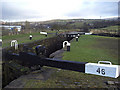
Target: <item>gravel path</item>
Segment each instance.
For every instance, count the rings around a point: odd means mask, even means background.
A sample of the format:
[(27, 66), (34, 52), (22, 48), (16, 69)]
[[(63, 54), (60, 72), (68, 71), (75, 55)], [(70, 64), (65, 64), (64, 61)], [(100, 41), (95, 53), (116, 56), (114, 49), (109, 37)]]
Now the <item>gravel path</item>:
[(53, 53), (49, 56), (50, 58), (61, 59), (62, 59), (63, 55), (62, 57), (62, 53), (64, 52), (64, 49), (60, 49), (62, 50), (59, 50)]

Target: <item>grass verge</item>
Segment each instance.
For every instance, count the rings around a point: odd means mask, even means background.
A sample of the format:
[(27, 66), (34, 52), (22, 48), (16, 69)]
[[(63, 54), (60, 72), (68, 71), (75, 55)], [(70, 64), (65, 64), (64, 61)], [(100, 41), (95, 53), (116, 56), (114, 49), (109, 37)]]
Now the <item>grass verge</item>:
[(79, 42), (76, 42), (74, 39), (73, 42), (71, 44), (71, 51), (69, 52), (65, 52), (63, 55), (63, 59), (66, 60), (76, 61), (83, 62), (90, 62), (97, 63), (99, 61), (110, 61), (114, 64), (118, 64), (118, 40), (120, 39), (108, 38), (101, 36), (84, 35), (79, 38)]

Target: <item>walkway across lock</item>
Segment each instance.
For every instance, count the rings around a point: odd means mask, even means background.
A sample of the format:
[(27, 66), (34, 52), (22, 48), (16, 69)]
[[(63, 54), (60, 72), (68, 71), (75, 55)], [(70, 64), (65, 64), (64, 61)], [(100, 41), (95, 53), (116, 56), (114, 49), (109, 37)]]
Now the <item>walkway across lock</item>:
[(108, 61), (104, 62), (106, 61), (101, 61), (97, 63), (80, 62), (71, 61), (63, 60), (62, 60), (47, 58), (42, 58), (33, 53), (21, 52), (18, 54), (7, 54), (6, 59), (10, 60), (14, 59), (18, 60), (23, 61), (23, 62), (28, 64), (28, 62), (30, 66), (38, 65), (43, 66), (47, 66), (59, 68), (69, 70), (81, 72), (89, 74), (93, 74), (98, 75), (109, 77), (115, 78), (119, 77), (120, 73), (120, 66), (118, 65), (112, 65), (110, 61), (109, 63), (111, 64), (100, 64), (100, 62), (108, 63)]

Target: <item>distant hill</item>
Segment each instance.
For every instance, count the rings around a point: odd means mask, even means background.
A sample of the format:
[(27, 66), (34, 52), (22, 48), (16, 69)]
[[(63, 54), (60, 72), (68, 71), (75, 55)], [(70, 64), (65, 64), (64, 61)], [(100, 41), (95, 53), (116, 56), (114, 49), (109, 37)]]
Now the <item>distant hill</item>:
[(29, 24), (30, 27), (36, 29), (34, 28), (39, 29), (49, 29), (47, 28), (56, 30), (65, 29), (79, 29), (86, 30), (91, 29), (104, 28), (109, 26), (113, 26), (118, 25), (118, 18), (116, 17), (112, 18), (98, 19), (57, 19), (45, 21), (33, 22), (26, 21), (24, 22), (14, 22), (10, 23), (12, 22), (9, 23), (8, 21), (8, 25), (13, 23), (13, 25), (23, 25), (25, 28), (27, 23), (28, 24)]
[(118, 20), (119, 19), (120, 21), (120, 17), (113, 17), (111, 18), (105, 18), (105, 20)]

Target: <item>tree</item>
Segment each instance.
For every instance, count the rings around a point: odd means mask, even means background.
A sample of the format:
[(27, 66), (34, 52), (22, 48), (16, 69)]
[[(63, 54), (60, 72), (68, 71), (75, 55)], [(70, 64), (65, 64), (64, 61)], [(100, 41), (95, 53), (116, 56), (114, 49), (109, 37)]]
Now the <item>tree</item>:
[(90, 25), (86, 23), (83, 23), (83, 24), (82, 28), (84, 32), (89, 32), (89, 29)]
[(26, 33), (31, 32), (30, 29), (30, 22), (26, 21), (25, 24), (25, 31), (28, 32)]
[(55, 24), (54, 24), (50, 27), (54, 30), (58, 30), (61, 29), (61, 25)]
[(25, 29), (30, 29), (30, 22), (26, 21), (25, 24)]

